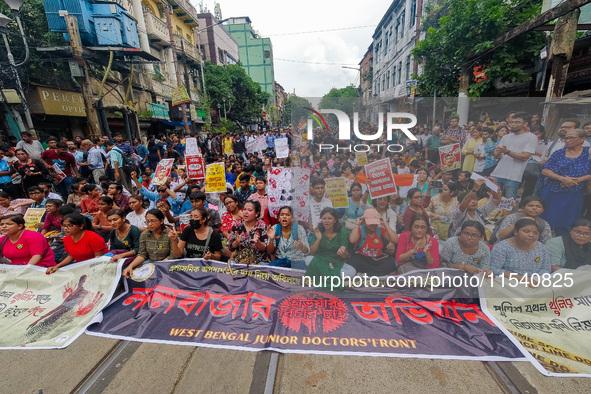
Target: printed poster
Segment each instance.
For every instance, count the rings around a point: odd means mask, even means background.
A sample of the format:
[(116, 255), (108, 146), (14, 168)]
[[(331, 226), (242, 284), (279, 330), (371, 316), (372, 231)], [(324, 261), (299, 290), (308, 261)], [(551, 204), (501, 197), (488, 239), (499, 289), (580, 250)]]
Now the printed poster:
[(190, 137), (185, 139), (185, 155), (188, 156), (192, 156), (201, 155), (201, 153), (198, 146), (197, 138), (193, 137)]
[(172, 106), (176, 106), (185, 103), (191, 102), (191, 99), (184, 85), (181, 85), (177, 87), (172, 89), (171, 93), (172, 99)]
[(25, 225), (25, 229), (33, 231), (37, 231), (40, 230), (34, 226), (39, 224), (43, 218), (46, 212), (45, 208), (28, 208), (24, 215)]
[(526, 287), (514, 278), (496, 277), (491, 285), (480, 287), (481, 303), (483, 310), (491, 319), (521, 350), (530, 362), (544, 375), (555, 376), (591, 377), (591, 290), (589, 286), (591, 279), (591, 267), (587, 265), (585, 269), (572, 270), (562, 269), (542, 278), (539, 287)]
[(56, 182), (59, 183), (68, 176), (63, 172), (58, 163), (54, 163), (52, 167), (55, 172), (54, 171), (53, 177)]
[(348, 208), (349, 204), (347, 193), (346, 180), (342, 178), (330, 178), (325, 180), (326, 198), (331, 200), (334, 208)]
[(207, 165), (206, 170), (206, 179), (205, 184), (207, 193), (224, 192), (228, 189), (226, 188), (225, 171), (225, 166), (223, 162)]
[(203, 156), (197, 155), (188, 156), (188, 154), (185, 158), (187, 165), (187, 174), (190, 179), (201, 179), (205, 178), (205, 173)]
[[(256, 351), (271, 350), (286, 353), (327, 354), (503, 361), (523, 360), (523, 355), (479, 308), (477, 289), (461, 287), (436, 288), (408, 286), (384, 288), (379, 286), (362, 288), (345, 286), (343, 291), (332, 292), (311, 287), (301, 274), (270, 266), (233, 267), (234, 277), (245, 276), (234, 280), (227, 264), (199, 259), (182, 259), (145, 264), (134, 272), (135, 280), (127, 279), (127, 292), (103, 312), (103, 321), (90, 327), (86, 333), (115, 339)], [(421, 278), (445, 275), (460, 276), (457, 270), (416, 271), (412, 276)]]
[(287, 158), (289, 155), (289, 147), (288, 142), (289, 142), (287, 138), (277, 138), (279, 139), (275, 139), (275, 143), (276, 157), (279, 158)]
[(174, 159), (162, 159), (157, 166), (154, 176), (152, 179), (152, 184), (157, 185), (162, 185), (166, 183), (166, 181), (170, 174), (174, 163)]
[(273, 167), (267, 172), (268, 184), (267, 189), (269, 214), (273, 218), (277, 218), (280, 208), (287, 205), (292, 206), (292, 193), (293, 191), (291, 182), (292, 176), (292, 168)]
[(291, 187), (294, 191), (292, 204), (294, 219), (298, 221), (307, 222), (309, 221), (309, 216), (310, 212), (309, 203), (310, 193), (309, 193), (311, 173), (311, 169), (298, 167), (292, 167), (292, 183)]
[(441, 167), (442, 172), (458, 169), (461, 167), (461, 154), (460, 143), (456, 144), (452, 144), (439, 147), (439, 151)]
[(360, 166), (364, 166), (369, 163), (368, 162), (367, 152), (355, 152), (355, 156), (357, 161), (357, 165)]
[(84, 330), (90, 324), (99, 320), (94, 317), (110, 302), (121, 276), (122, 259), (120, 264), (110, 262), (110, 257), (100, 257), (84, 262), (71, 264), (50, 275), (45, 274), (47, 268), (28, 265), (4, 265), (0, 266), (0, 331), (0, 349), (47, 349), (64, 348), (71, 344)]
[(379, 197), (387, 196), (398, 193), (397, 191), (389, 159), (383, 159), (369, 164), (365, 165), (365, 173), (367, 177), (367, 186), (372, 200)]

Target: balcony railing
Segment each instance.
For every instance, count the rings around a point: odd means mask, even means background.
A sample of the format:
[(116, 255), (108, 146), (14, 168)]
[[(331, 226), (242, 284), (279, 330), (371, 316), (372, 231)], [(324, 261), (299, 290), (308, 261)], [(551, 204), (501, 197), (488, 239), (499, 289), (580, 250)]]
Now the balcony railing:
[(197, 62), (200, 60), (199, 56), (199, 52), (197, 48), (186, 39), (181, 37), (177, 35), (174, 35), (175, 45), (177, 51), (180, 52), (184, 51), (187, 57)]
[(171, 3), (176, 4), (186, 12), (191, 19), (195, 21), (197, 21), (197, 15), (198, 13), (196, 9), (189, 1), (185, 0), (172, 0)]
[(156, 40), (162, 41), (167, 43), (170, 42), (169, 37), (169, 31), (166, 22), (162, 20), (146, 8), (144, 8), (144, 12), (146, 25), (147, 34), (151, 39)]

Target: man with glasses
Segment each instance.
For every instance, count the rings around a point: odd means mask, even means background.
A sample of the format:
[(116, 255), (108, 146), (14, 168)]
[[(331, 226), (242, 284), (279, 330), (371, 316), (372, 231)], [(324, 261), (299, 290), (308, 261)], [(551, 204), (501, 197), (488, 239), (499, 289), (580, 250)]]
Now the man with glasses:
[[(540, 162), (541, 165), (545, 164), (550, 157), (551, 157), (553, 153), (565, 147), (565, 143), (564, 139), (567, 133), (572, 130), (578, 129), (580, 122), (576, 120), (567, 120), (562, 123), (558, 131), (558, 139), (552, 142), (546, 149), (544, 153)], [(583, 142), (583, 146), (591, 146), (591, 144), (587, 141)]]
[(530, 156), (535, 153), (538, 142), (537, 137), (529, 131), (528, 125), (530, 120), (530, 115), (524, 112), (516, 112), (511, 118), (509, 125), (511, 132), (503, 137), (494, 151), (495, 158), (499, 159), (497, 166), (491, 175), (496, 181), (498, 185), (504, 188), (504, 194), (507, 199), (517, 199), (517, 192)]
[(170, 178), (167, 178), (166, 183), (162, 185), (158, 185), (156, 192), (150, 191), (142, 185), (139, 181), (137, 177), (137, 173), (135, 171), (130, 174), (132, 179), (139, 191), (139, 194), (145, 197), (151, 201), (149, 209), (154, 208), (159, 200), (163, 199), (167, 200), (171, 208), (172, 212), (174, 216), (179, 216), (182, 204), (182, 199), (173, 192), (169, 187), (170, 182)]
[[(222, 222), (220, 216), (218, 212), (205, 206), (206, 198), (206, 194), (200, 191), (196, 191), (191, 193), (189, 197), (191, 204), (191, 208), (182, 213), (186, 214), (190, 213), (192, 209), (199, 208), (201, 207), (207, 210), (209, 218), (206, 225), (219, 232), (220, 232)], [(180, 217), (175, 217), (173, 222), (178, 222)]]
[(45, 208), (46, 203), (47, 199), (45, 198), (45, 194), (42, 189), (38, 186), (31, 186), (27, 191), (30, 199), (33, 200), (33, 205), (32, 203), (31, 208)]

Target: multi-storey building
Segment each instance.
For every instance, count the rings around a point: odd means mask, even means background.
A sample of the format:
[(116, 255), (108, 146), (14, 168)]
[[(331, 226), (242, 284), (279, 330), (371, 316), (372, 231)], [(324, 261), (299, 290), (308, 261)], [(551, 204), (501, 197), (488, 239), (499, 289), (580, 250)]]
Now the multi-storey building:
[(198, 17), (199, 28), (198, 33), (198, 44), (204, 59), (217, 65), (224, 66), (230, 64), (236, 64), (240, 59), (239, 46), (236, 40), (218, 23), (220, 22), (215, 16), (210, 13), (200, 13)]

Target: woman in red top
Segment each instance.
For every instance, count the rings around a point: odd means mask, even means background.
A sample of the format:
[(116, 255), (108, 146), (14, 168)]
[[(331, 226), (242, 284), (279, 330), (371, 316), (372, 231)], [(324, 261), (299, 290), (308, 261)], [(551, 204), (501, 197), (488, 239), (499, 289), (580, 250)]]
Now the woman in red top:
[(227, 195), (224, 201), (227, 210), (222, 216), (222, 223), (221, 230), (223, 234), (224, 238), (228, 239), (231, 233), (233, 226), (242, 219), (242, 212), (239, 200), (233, 195)]
[(62, 226), (66, 235), (64, 239), (64, 245), (66, 256), (58, 265), (48, 268), (47, 274), (51, 274), (60, 268), (73, 262), (80, 262), (104, 255), (108, 250), (106, 243), (101, 236), (90, 230), (91, 226), (90, 220), (82, 215), (77, 213), (65, 215)]
[(420, 214), (414, 214), (411, 219), (409, 225), (410, 231), (405, 232), (400, 235), (396, 254), (396, 261), (401, 265), (407, 265), (400, 270), (406, 272), (416, 269), (425, 269), (438, 268), (440, 263), (439, 258), (439, 246), (437, 240), (428, 234), (429, 224), (428, 218), (424, 215)]
[(10, 260), (12, 265), (37, 265), (45, 267), (55, 266), (54, 255), (44, 236), (39, 233), (25, 229), (25, 222), (23, 216), (18, 214), (4, 216), (0, 222), (0, 230), (4, 236), (0, 241), (0, 245), (3, 256)]
[(98, 202), (101, 194), (97, 186), (92, 184), (89, 184), (84, 187), (85, 192), (87, 193), (87, 197), (83, 198), (80, 205), (81, 210), (83, 214), (94, 216), (99, 212), (99, 207)]
[(106, 243), (108, 242), (111, 230), (114, 230), (108, 219), (108, 213), (113, 210), (113, 199), (106, 196), (104, 196), (99, 198), (98, 204), (99, 208), (99, 212), (94, 216), (92, 223), (92, 227), (95, 232), (101, 236), (102, 236)]

